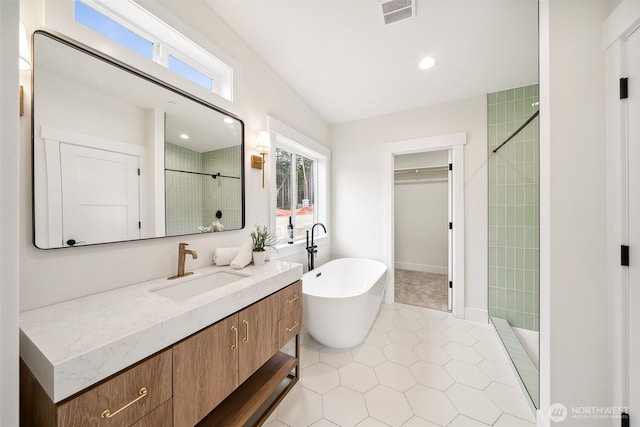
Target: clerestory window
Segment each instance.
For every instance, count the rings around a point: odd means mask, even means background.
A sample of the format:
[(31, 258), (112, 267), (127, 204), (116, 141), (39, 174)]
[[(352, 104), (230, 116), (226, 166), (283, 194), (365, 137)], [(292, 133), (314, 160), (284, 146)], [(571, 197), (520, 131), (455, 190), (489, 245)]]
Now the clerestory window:
[(184, 78), (233, 102), (233, 69), (216, 57), (202, 48), (132, 1), (74, 0), (75, 20), (119, 44), (165, 67)]

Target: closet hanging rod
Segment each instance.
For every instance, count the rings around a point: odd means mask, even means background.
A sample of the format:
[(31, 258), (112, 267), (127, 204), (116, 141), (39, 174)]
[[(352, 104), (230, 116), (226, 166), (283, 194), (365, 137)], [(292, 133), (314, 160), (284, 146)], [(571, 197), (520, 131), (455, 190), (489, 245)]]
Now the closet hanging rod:
[(192, 174), (207, 176), (209, 176), (214, 179), (216, 179), (219, 177), (223, 178), (240, 179), (240, 177), (223, 175), (220, 173), (208, 173), (189, 171), (179, 170), (175, 169), (165, 168), (165, 171), (169, 171), (176, 172)]
[(513, 138), (530, 123), (539, 115), (539, 110), (538, 110), (528, 119), (511, 135), (502, 143), (496, 148), (492, 152), (495, 153), (506, 144)]
[(444, 172), (449, 170), (449, 166), (436, 166), (434, 167), (411, 168), (403, 169), (398, 169), (394, 170), (394, 174), (398, 175), (405, 174), (412, 174), (430, 172)]

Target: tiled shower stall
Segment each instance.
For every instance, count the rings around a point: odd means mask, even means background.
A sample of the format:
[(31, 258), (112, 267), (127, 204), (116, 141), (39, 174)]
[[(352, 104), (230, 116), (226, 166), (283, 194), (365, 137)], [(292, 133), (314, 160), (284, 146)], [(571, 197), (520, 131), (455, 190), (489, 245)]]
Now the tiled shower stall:
[[(537, 345), (537, 332), (539, 328), (539, 132), (538, 119), (534, 116), (538, 109), (538, 84), (488, 94), (489, 243), (489, 315), (517, 370), (535, 406), (538, 398)], [(513, 138), (504, 143), (513, 134)]]

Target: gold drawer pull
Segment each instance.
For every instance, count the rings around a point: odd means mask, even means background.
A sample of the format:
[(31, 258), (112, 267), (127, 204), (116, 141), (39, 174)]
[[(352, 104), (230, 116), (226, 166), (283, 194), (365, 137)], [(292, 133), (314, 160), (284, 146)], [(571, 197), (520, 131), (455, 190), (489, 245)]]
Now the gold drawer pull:
[(289, 328), (290, 327), (285, 328), (287, 332), (290, 332), (295, 329), (299, 326), (299, 322), (297, 321), (296, 320), (293, 326)]
[(129, 403), (119, 409), (113, 413), (110, 412), (109, 409), (104, 410), (101, 415), (102, 418), (109, 419), (117, 414), (135, 403), (146, 396), (147, 395), (147, 391), (146, 387), (142, 387), (138, 392), (139, 396), (135, 399)]
[(231, 348), (232, 351), (237, 349), (238, 345), (238, 330), (236, 326), (231, 326), (231, 330), (234, 331), (235, 335), (235, 341)]
[(293, 299), (288, 299), (284, 300), (288, 303), (291, 303), (299, 299), (299, 295), (296, 294)]
[(246, 343), (249, 339), (249, 323), (247, 320), (243, 320), (243, 322), (242, 322), (245, 326), (245, 336), (242, 341)]

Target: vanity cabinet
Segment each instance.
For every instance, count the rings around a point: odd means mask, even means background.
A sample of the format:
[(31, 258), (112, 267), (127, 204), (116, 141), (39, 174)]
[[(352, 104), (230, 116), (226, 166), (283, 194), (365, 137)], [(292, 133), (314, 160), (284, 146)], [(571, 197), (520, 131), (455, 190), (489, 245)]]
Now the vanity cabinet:
[[(172, 350), (165, 350), (85, 391), (58, 404), (53, 404), (23, 363), (20, 370), (21, 380), (21, 425), (32, 426), (118, 426), (161, 426), (166, 423), (166, 419), (171, 420), (172, 374)], [(168, 404), (160, 408), (164, 402)], [(165, 417), (168, 411), (169, 417)]]
[(174, 427), (193, 426), (210, 412), (278, 351), (277, 327), (277, 298), (280, 293), (276, 293), (182, 341), (173, 347), (174, 361)]
[[(226, 427), (261, 424), (299, 378), (300, 330), (302, 320), (301, 293), (301, 282), (298, 281), (203, 329), (162, 351), (63, 401), (54, 404), (24, 363), (21, 362), (21, 425), (43, 427), (74, 426), (108, 426), (163, 427), (222, 426)], [(292, 339), (295, 339), (295, 352), (292, 356), (279, 350)]]

